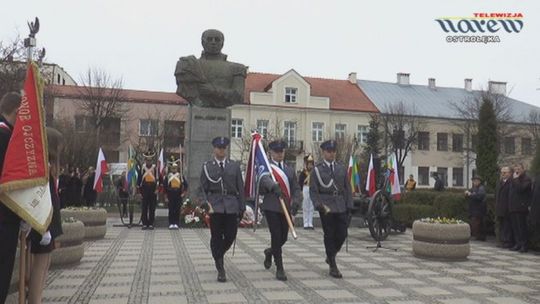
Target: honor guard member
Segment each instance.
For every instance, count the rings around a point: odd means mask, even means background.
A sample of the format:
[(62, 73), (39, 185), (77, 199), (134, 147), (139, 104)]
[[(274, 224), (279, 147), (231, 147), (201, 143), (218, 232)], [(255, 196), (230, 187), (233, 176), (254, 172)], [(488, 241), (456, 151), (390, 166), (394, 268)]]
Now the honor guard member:
[(148, 152), (144, 153), (145, 163), (142, 167), (139, 176), (139, 190), (142, 195), (142, 222), (143, 226), (141, 230), (145, 230), (149, 229), (153, 231), (154, 227), (155, 212), (157, 200), (157, 195), (158, 177), (156, 165), (152, 163), (155, 153), (148, 149)]
[(169, 225), (169, 229), (179, 229), (180, 207), (181, 209), (182, 198), (185, 194), (188, 188), (187, 182), (185, 178), (179, 170), (179, 160), (172, 159), (170, 167), (170, 171), (167, 175), (167, 179), (165, 185), (165, 190), (167, 195), (168, 201), (168, 207), (169, 211), (168, 215)]
[[(302, 194), (298, 184), (295, 169), (289, 166), (284, 163), (284, 158), (286, 143), (280, 139), (269, 143), (270, 154), (271, 158), (270, 163), (279, 167), (287, 177), (291, 196), (290, 201), (287, 201), (288, 198), (283, 197), (281, 189), (278, 183), (274, 182), (270, 175), (265, 175), (261, 181), (261, 193), (264, 197), (261, 208), (264, 212), (271, 236), (271, 247), (264, 250), (265, 257), (264, 266), (267, 270), (271, 267), (273, 255), (276, 268), (276, 279), (286, 282), (287, 278), (283, 268), (282, 255), (282, 247), (286, 242), (289, 229), (288, 223), (285, 216), (296, 215), (302, 198)], [(288, 209), (287, 215), (284, 214), (280, 201), (280, 196), (285, 200), (285, 204)]]
[(210, 244), (212, 253), (218, 273), (217, 280), (220, 282), (226, 282), (226, 276), (223, 259), (226, 252), (231, 246), (236, 238), (239, 220), (241, 219), (246, 208), (244, 196), (244, 184), (239, 163), (226, 159), (227, 150), (230, 140), (225, 137), (215, 137), (212, 142), (213, 148), (213, 159), (204, 162), (200, 178), (200, 184), (199, 197), (203, 202), (203, 206), (209, 210), (211, 223), (210, 227), (211, 233), (211, 239)]
[(327, 256), (326, 261), (329, 265), (329, 273), (332, 277), (339, 278), (343, 277), (337, 267), (336, 260), (336, 255), (340, 250), (347, 236), (347, 230), (350, 216), (353, 204), (351, 186), (347, 179), (347, 170), (345, 166), (335, 161), (336, 155), (337, 144), (335, 140), (329, 140), (322, 143), (320, 147), (323, 151), (323, 161), (317, 164), (310, 179), (310, 196), (313, 201), (315, 209), (319, 211), (324, 234), (324, 242)]
[(314, 166), (314, 160), (311, 154), (304, 157), (304, 163), (305, 167), (303, 171), (299, 174), (299, 186), (301, 187), (303, 195), (302, 209), (303, 221), (303, 225), (304, 229), (313, 230), (313, 220), (314, 206), (309, 194), (310, 177)]

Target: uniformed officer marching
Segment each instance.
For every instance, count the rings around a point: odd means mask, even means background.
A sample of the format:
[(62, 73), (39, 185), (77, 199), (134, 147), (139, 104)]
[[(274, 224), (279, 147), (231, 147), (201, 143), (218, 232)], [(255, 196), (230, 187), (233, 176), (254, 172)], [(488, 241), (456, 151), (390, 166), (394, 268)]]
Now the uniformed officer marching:
[(151, 162), (155, 155), (156, 154), (149, 149), (146, 153), (142, 153), (145, 159), (145, 164), (142, 166), (138, 182), (139, 190), (142, 195), (142, 223), (143, 225), (142, 230), (149, 229), (153, 231), (154, 227), (155, 212), (157, 201), (156, 193), (157, 195), (158, 178), (156, 165)]
[(320, 147), (323, 151), (323, 161), (316, 165), (310, 179), (310, 196), (313, 202), (315, 209), (319, 211), (324, 234), (324, 242), (327, 256), (326, 261), (329, 265), (329, 274), (333, 277), (342, 279), (342, 275), (337, 267), (336, 260), (336, 255), (340, 250), (347, 236), (347, 230), (352, 209), (353, 203), (351, 186), (347, 179), (347, 170), (345, 166), (335, 161), (337, 145), (336, 141), (329, 140), (322, 143)]
[[(282, 247), (286, 242), (289, 229), (287, 221), (280, 202), (280, 196), (284, 198), (280, 187), (269, 175), (265, 175), (261, 181), (261, 188), (260, 192), (264, 197), (261, 208), (264, 212), (271, 236), (271, 247), (264, 250), (265, 257), (264, 266), (267, 270), (271, 267), (273, 255), (276, 268), (276, 278), (282, 281), (286, 281), (287, 277), (283, 268), (282, 253)], [(291, 196), (290, 201), (284, 201), (288, 209), (288, 215), (296, 215), (302, 198), (302, 194), (296, 177), (295, 169), (289, 166), (284, 163), (284, 158), (286, 143), (280, 139), (269, 143), (270, 154), (271, 158), (270, 162), (280, 168), (285, 174), (288, 180)]]
[(179, 160), (172, 159), (170, 167), (170, 171), (167, 175), (167, 179), (165, 185), (165, 190), (167, 195), (168, 201), (168, 211), (169, 229), (179, 229), (180, 207), (181, 209), (182, 198), (185, 194), (187, 192), (188, 186), (187, 180), (185, 178), (179, 171)]
[(226, 280), (223, 257), (226, 252), (231, 246), (236, 238), (239, 220), (241, 219), (245, 210), (244, 188), (244, 184), (239, 163), (226, 158), (227, 150), (230, 140), (225, 137), (217, 137), (212, 140), (214, 158), (204, 163), (201, 174), (199, 197), (210, 210), (210, 221), (211, 239), (210, 244), (212, 253), (218, 273), (217, 280), (224, 283)]

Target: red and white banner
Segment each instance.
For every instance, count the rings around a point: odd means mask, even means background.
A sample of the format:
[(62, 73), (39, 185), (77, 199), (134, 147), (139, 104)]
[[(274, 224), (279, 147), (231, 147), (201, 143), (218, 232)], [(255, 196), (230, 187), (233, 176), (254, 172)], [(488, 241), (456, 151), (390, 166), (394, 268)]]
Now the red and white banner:
[(103, 189), (103, 175), (105, 175), (108, 171), (108, 165), (107, 163), (101, 147), (100, 148), (98, 154), (98, 156), (96, 166), (96, 170), (94, 180), (93, 188), (96, 192), (101, 193)]
[(272, 174), (274, 176), (275, 180), (279, 185), (286, 202), (290, 202), (291, 197), (290, 190), (290, 184), (287, 176), (284, 171), (274, 164), (271, 164)]
[(366, 182), (366, 191), (368, 191), (368, 195), (371, 197), (376, 191), (376, 172), (373, 163), (373, 155), (371, 154)]
[(44, 119), (44, 109), (42, 97), (42, 83), (37, 65), (31, 62), (28, 66), (24, 87), (24, 93), (21, 101), (21, 105), (18, 111), (11, 138), (7, 148), (0, 180), (0, 186), (3, 191), (0, 195), (0, 201), (37, 231), (43, 234), (47, 231), (52, 215), (52, 205), (49, 184), (49, 174), (47, 142)]

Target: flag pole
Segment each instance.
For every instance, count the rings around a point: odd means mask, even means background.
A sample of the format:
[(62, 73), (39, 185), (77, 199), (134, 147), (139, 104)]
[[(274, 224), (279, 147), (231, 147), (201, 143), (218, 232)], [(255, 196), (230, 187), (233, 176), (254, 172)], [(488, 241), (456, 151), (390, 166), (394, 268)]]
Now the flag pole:
[[(19, 269), (19, 303), (22, 304), (26, 303), (25, 276), (26, 278), (26, 258), (27, 254), (26, 239), (26, 232), (21, 231), (19, 237), (20, 258)], [(36, 41), (35, 36), (39, 30), (39, 20), (36, 16), (35, 22), (29, 22), (28, 24), (30, 32), (29, 37), (24, 39), (24, 45), (27, 49), (27, 62), (29, 68), (32, 61), (32, 55), (33, 49), (36, 45)]]

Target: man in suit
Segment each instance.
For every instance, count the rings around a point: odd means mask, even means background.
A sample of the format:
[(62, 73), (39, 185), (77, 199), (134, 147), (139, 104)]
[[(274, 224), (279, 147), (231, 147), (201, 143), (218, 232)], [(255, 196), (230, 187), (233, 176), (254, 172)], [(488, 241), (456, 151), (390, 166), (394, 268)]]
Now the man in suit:
[(527, 232), (527, 221), (528, 209), (531, 197), (532, 181), (526, 174), (522, 164), (516, 164), (514, 167), (514, 173), (511, 182), (511, 186), (509, 194), (510, 202), (509, 207), (510, 217), (515, 244), (510, 250), (514, 251), (518, 251), (522, 253), (527, 252), (527, 243), (528, 239)]
[(238, 223), (242, 218), (246, 208), (244, 194), (244, 184), (239, 163), (231, 160), (227, 159), (227, 148), (230, 142), (229, 138), (223, 137), (217, 137), (212, 140), (213, 150), (213, 159), (205, 162), (201, 171), (200, 180), (199, 199), (203, 200), (203, 204), (209, 210), (211, 223), (210, 227), (211, 233), (211, 239), (210, 244), (212, 253), (218, 273), (217, 280), (220, 282), (226, 282), (226, 275), (224, 267), (224, 255), (233, 243), (237, 235)]
[[(0, 247), (0, 303), (4, 303), (6, 299), (10, 283), (14, 265), (18, 238), (20, 222), (20, 218), (0, 201), (0, 239), (2, 243)], [(2, 170), (5, 156), (17, 115), (17, 111), (21, 103), (21, 95), (15, 92), (11, 92), (4, 95), (0, 102), (0, 175)]]
[(336, 255), (340, 250), (347, 236), (347, 230), (353, 206), (352, 193), (351, 185), (347, 178), (347, 168), (343, 165), (336, 162), (336, 154), (337, 144), (335, 140), (329, 140), (322, 143), (321, 147), (323, 154), (323, 161), (317, 164), (310, 179), (310, 196), (313, 202), (315, 209), (319, 211), (324, 234), (324, 242), (327, 256), (326, 261), (329, 265), (329, 275), (336, 278), (342, 278), (342, 274), (337, 267), (336, 260)]
[(142, 167), (139, 175), (139, 179), (138, 183), (140, 192), (142, 196), (142, 223), (143, 225), (142, 230), (154, 230), (155, 211), (157, 202), (158, 174), (156, 165), (151, 162), (156, 154), (149, 149), (148, 152), (144, 153), (145, 163)]
[(515, 245), (514, 240), (510, 218), (509, 209), (509, 195), (511, 184), (512, 175), (513, 173), (511, 168), (507, 166), (501, 168), (500, 172), (502, 176), (496, 186), (496, 200), (495, 211), (499, 225), (499, 240), (502, 244), (500, 246), (504, 248), (511, 248)]
[[(284, 159), (286, 143), (280, 139), (269, 143), (270, 155), (271, 156), (270, 163), (278, 167), (281, 172), (286, 178), (285, 182), (287, 183), (290, 193), (290, 198), (283, 195), (283, 190), (278, 183), (274, 181), (269, 175), (265, 175), (261, 181), (261, 193), (264, 197), (261, 208), (264, 212), (271, 236), (271, 247), (264, 250), (265, 257), (264, 266), (267, 270), (271, 267), (273, 255), (276, 268), (276, 279), (283, 281), (288, 280), (283, 267), (282, 254), (282, 248), (286, 241), (289, 229), (286, 216), (296, 215), (298, 210), (302, 195), (296, 176), (295, 169), (285, 164)], [(284, 199), (287, 210), (287, 214), (284, 213), (280, 202), (280, 198)]]

